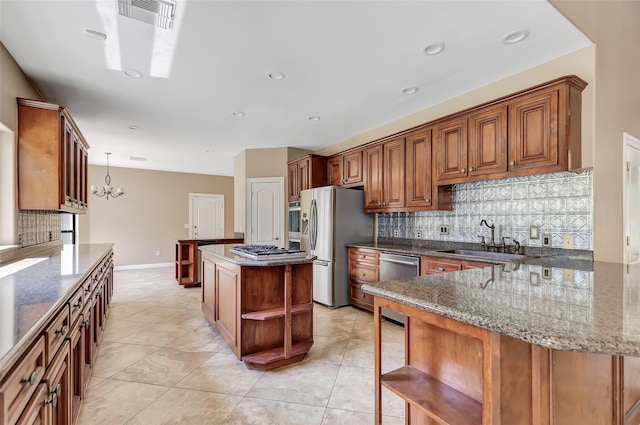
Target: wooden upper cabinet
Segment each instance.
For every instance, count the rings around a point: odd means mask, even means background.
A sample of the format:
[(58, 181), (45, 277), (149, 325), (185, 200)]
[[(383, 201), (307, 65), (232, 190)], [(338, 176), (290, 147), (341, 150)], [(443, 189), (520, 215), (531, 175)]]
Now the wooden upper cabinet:
[(406, 138), (405, 181), (405, 206), (408, 208), (419, 208), (430, 207), (433, 205), (432, 198), (432, 186), (431, 169), (432, 165), (431, 156), (432, 152), (431, 129), (410, 134)]
[(365, 212), (377, 212), (382, 208), (383, 194), (383, 147), (381, 143), (367, 148), (363, 151), (364, 179), (365, 184), (364, 197), (364, 208)]
[(507, 171), (507, 105), (487, 108), (476, 113), (470, 115), (468, 119), (468, 176), (481, 176), (490, 175), (493, 173), (503, 173)]
[(288, 175), (287, 195), (288, 201), (296, 201), (300, 199), (300, 191), (309, 189), (326, 185), (327, 179), (327, 161), (326, 157), (315, 155), (307, 155), (293, 161), (288, 162)]
[(366, 213), (394, 211), (404, 208), (405, 190), (405, 139), (402, 137), (383, 143), (375, 145), (364, 150), (364, 172), (365, 178), (364, 209)]
[(87, 184), (88, 144), (65, 108), (59, 105), (38, 101), (18, 98), (18, 209), (33, 209), (56, 210), (75, 213), (84, 213), (88, 207)]
[(435, 179), (439, 182), (450, 180), (457, 180), (467, 176), (467, 117), (455, 118), (441, 123), (436, 126), (434, 130), (434, 158), (435, 162), (434, 167)]
[[(509, 148), (509, 169), (514, 170), (553, 166), (559, 165), (559, 142), (558, 138), (559, 126), (558, 120), (559, 116), (559, 89), (554, 89), (531, 95), (510, 103), (509, 108), (510, 143)], [(539, 171), (544, 172), (544, 168)]]
[(384, 143), (383, 148), (384, 153), (383, 162), (383, 209), (388, 210), (399, 208), (403, 208), (405, 204), (405, 139), (403, 137)]
[(363, 152), (360, 150), (343, 154), (329, 158), (328, 163), (328, 185), (351, 186), (355, 186), (362, 185), (363, 181), (363, 163), (362, 158)]

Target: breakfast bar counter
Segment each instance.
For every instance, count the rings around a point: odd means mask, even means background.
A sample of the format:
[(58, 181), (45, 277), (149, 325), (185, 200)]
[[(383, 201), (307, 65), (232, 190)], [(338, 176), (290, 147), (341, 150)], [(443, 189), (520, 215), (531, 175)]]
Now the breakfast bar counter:
[[(408, 424), (531, 424), (636, 425), (640, 423), (640, 289), (640, 265), (627, 265), (595, 262), (591, 271), (516, 263), (363, 285), (361, 290), (374, 296), (376, 395), (376, 424), (381, 422), (381, 388), (387, 388), (407, 401)], [(381, 308), (386, 308), (405, 314), (406, 366), (383, 374), (381, 367)]]
[(252, 369), (269, 370), (302, 360), (313, 344), (313, 302), (312, 298), (313, 276), (312, 264), (315, 257), (305, 256), (294, 258), (284, 255), (262, 260), (251, 259), (233, 252), (235, 245), (207, 245), (199, 248), (202, 253), (202, 311), (223, 337), (236, 356)]

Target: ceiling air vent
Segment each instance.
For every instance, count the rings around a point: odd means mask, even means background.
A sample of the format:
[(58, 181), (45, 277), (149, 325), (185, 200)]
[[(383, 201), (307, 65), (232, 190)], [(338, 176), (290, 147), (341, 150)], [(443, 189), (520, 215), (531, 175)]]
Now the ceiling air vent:
[(175, 7), (175, 2), (170, 0), (117, 0), (119, 13), (121, 15), (127, 17), (165, 29), (172, 29), (174, 19)]

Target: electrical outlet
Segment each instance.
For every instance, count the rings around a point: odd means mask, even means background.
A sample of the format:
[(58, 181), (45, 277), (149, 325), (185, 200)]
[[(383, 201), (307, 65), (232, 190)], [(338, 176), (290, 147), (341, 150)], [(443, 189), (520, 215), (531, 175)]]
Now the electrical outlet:
[(421, 239), (422, 237), (422, 231), (420, 230), (416, 230), (416, 237), (417, 239)]
[(393, 237), (399, 237), (399, 230), (395, 229), (394, 231), (393, 229)]
[(529, 239), (536, 240), (540, 238), (540, 227), (538, 226), (531, 226), (530, 228), (530, 232)]
[(547, 234), (544, 234), (542, 237), (542, 245), (545, 246), (551, 246), (552, 238), (551, 240), (551, 235)]
[(449, 226), (447, 225), (442, 225), (438, 226), (439, 235), (449, 235)]
[(156, 250), (155, 255), (158, 256), (160, 255), (160, 250)]
[(547, 280), (551, 279), (552, 275), (551, 269), (549, 268), (543, 268), (542, 271), (542, 275), (543, 279), (547, 279)]
[(574, 237), (570, 235), (565, 235), (563, 238), (563, 248), (566, 249), (570, 249), (570, 250), (574, 249)]
[(574, 280), (574, 270), (570, 269), (564, 269), (563, 272), (563, 281), (568, 283), (572, 283)]

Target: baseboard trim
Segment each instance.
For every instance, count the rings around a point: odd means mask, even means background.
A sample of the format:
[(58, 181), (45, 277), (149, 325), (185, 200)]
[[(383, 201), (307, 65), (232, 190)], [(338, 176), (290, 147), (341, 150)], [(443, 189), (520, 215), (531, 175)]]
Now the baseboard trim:
[(142, 269), (157, 268), (171, 266), (175, 263), (169, 262), (165, 263), (158, 263), (146, 264), (130, 265), (118, 266), (114, 266), (114, 270), (118, 271), (119, 270), (125, 270)]

